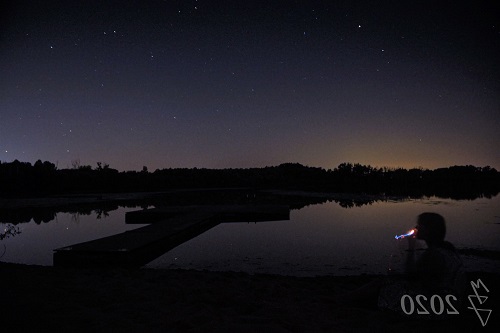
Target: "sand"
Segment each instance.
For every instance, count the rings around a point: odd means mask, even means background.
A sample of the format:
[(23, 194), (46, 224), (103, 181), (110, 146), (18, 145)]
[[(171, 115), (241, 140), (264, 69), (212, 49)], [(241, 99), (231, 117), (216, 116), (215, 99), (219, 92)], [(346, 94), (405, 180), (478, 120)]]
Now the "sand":
[[(348, 305), (343, 300), (345, 294), (377, 278), (372, 276), (302, 278), (276, 275), (252, 275), (234, 272), (214, 272), (189, 270), (113, 269), (72, 269), (0, 263), (2, 317), (1, 332), (38, 332), (42, 331), (75, 332), (166, 332), (171, 331), (200, 332), (416, 332), (441, 332), (445, 330), (480, 332), (484, 331), (473, 310), (464, 310), (458, 315), (431, 321), (422, 316), (414, 319), (382, 311), (367, 304)], [(485, 329), (493, 331), (500, 314), (500, 276), (486, 273), (479, 275), (492, 293), (487, 303), (494, 311)]]

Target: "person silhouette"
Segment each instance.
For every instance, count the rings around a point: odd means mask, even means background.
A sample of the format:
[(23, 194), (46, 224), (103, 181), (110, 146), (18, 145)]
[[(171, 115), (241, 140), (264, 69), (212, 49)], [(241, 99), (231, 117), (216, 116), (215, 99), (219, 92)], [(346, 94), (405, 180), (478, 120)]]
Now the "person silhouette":
[[(357, 306), (375, 306), (383, 310), (387, 310), (406, 315), (401, 304), (403, 296), (407, 295), (415, 300), (417, 295), (424, 295), (429, 302), (433, 295), (438, 295), (444, 300), (448, 294), (455, 296), (457, 303), (452, 304), (458, 308), (462, 306), (466, 284), (466, 277), (464, 268), (461, 258), (453, 245), (444, 240), (446, 233), (446, 226), (444, 218), (439, 214), (426, 212), (418, 216), (414, 234), (408, 237), (408, 245), (405, 274), (399, 275), (392, 275), (388, 277), (377, 279), (363, 286), (340, 297), (336, 302)], [(417, 239), (425, 241), (428, 248), (417, 258), (415, 247)]]
[[(400, 313), (403, 311), (401, 303), (401, 299), (404, 295), (408, 295), (414, 299), (418, 295), (424, 295), (428, 301), (434, 295), (440, 295), (443, 299), (448, 295), (454, 295), (457, 300), (456, 306), (460, 307), (464, 295), (466, 284), (465, 270), (461, 258), (453, 245), (449, 242), (445, 241), (446, 229), (445, 219), (437, 213), (425, 212), (418, 216), (415, 235), (408, 237), (408, 247), (406, 265), (406, 273), (403, 279), (389, 279), (382, 283), (379, 291), (378, 308), (390, 310)], [(417, 239), (425, 241), (427, 247), (420, 257), (416, 258), (415, 244)]]

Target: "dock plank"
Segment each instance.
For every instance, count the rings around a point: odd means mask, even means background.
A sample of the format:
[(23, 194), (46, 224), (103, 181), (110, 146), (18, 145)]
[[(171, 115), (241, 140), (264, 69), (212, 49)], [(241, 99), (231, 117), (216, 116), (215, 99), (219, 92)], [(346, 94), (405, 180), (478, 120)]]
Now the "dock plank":
[(194, 212), (202, 212), (211, 213), (217, 216), (221, 222), (254, 222), (284, 220), (289, 220), (289, 206), (283, 205), (265, 205), (262, 204), (258, 205), (199, 205), (177, 206), (171, 206), (135, 211), (127, 212), (125, 218), (127, 224), (133, 224), (156, 223), (160, 221), (164, 221), (166, 217), (172, 217), (182, 214)]
[(192, 206), (166, 207), (129, 212), (126, 215), (126, 223), (150, 223), (146, 226), (118, 234), (64, 247), (54, 250), (53, 261), (55, 266), (90, 267), (102, 267), (119, 266), (123, 267), (142, 266), (171, 249), (223, 222), (251, 222), (289, 219), (289, 208), (285, 206), (255, 205), (236, 205), (224, 206)]
[(57, 249), (53, 252), (54, 266), (88, 267), (111, 266), (140, 266), (145, 264), (165, 252), (202, 233), (216, 225), (213, 214), (205, 213), (194, 213), (170, 219), (161, 223), (153, 224), (118, 234)]

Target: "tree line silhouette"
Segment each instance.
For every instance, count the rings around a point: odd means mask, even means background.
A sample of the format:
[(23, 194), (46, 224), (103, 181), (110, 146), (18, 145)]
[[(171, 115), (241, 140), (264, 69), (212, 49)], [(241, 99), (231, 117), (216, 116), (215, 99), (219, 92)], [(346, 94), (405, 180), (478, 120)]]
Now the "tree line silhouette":
[(423, 196), (436, 196), (457, 199), (471, 199), (479, 197), (491, 197), (500, 193), (500, 174), (496, 169), (489, 167), (476, 167), (471, 165), (440, 168), (432, 170), (420, 168), (407, 169), (399, 168), (378, 168), (367, 165), (343, 163), (333, 170), (306, 166), (296, 163), (287, 163), (271, 167), (229, 169), (181, 168), (158, 169), (150, 173), (145, 166), (142, 171), (119, 171), (99, 162), (96, 167), (74, 163), (72, 169), (58, 169), (54, 163), (39, 160), (33, 163), (16, 161), (0, 163), (0, 195), (4, 197), (117, 192), (131, 192), (162, 191), (174, 189), (213, 188), (239, 188), (295, 190), (396, 195), (416, 197)]

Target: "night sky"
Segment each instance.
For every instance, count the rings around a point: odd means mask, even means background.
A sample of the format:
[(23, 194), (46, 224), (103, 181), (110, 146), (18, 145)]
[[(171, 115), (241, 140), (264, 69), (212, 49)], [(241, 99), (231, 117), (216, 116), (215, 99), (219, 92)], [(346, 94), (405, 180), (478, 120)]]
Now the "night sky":
[(264, 167), (289, 162), (332, 169), (344, 161), (375, 166), (434, 168), (468, 164), (500, 168), (500, 12), (493, 1), (229, 1), (180, 1), (59, 1), (11, 1), (1, 6), (0, 31), (0, 162), (50, 160), (60, 168), (72, 167), (72, 160), (95, 167), (99, 160), (118, 170), (133, 170), (182, 167), (229, 168)]

